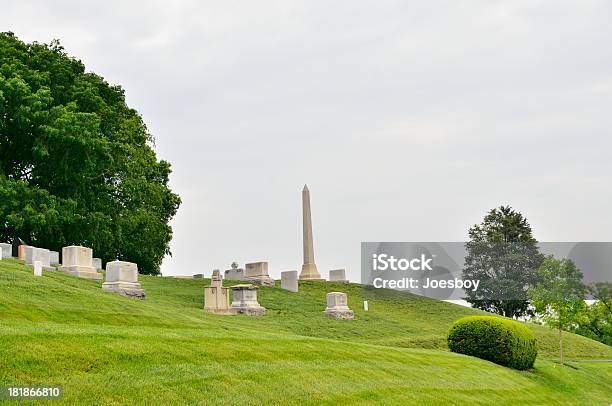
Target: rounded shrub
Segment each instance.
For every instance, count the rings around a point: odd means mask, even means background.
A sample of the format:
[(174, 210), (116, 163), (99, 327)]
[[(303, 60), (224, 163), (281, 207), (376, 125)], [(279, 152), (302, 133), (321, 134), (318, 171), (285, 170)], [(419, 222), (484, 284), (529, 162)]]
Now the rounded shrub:
[(490, 316), (472, 316), (459, 319), (451, 326), (448, 336), (448, 345), (451, 351), (480, 358), (505, 366), (525, 371), (533, 366), (537, 353), (537, 342), (532, 332), (522, 324), (512, 320)]

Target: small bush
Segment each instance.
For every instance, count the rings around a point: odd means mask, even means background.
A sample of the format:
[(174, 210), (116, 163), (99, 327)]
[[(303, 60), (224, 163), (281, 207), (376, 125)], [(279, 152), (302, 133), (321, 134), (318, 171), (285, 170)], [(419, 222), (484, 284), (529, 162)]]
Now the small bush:
[(525, 371), (533, 366), (537, 353), (537, 342), (532, 332), (525, 326), (515, 321), (491, 316), (472, 316), (459, 319), (451, 326), (448, 337), (448, 345), (451, 351), (484, 359), (505, 366)]

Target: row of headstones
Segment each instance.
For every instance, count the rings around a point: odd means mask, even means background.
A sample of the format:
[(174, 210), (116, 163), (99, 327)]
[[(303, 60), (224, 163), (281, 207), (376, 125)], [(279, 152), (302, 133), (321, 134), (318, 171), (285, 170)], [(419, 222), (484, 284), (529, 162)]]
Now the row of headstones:
[[(204, 288), (204, 310), (212, 313), (225, 315), (238, 314), (242, 314), (255, 316), (265, 314), (266, 309), (259, 304), (257, 298), (257, 287), (252, 284), (241, 284), (230, 287), (223, 287), (223, 281), (219, 270), (214, 270), (211, 280), (211, 285)], [(327, 306), (323, 313), (327, 316), (337, 319), (354, 319), (354, 313), (348, 306), (347, 294), (342, 292), (331, 292), (327, 294)], [(288, 271), (292, 276), (295, 272), (295, 290), (287, 289), (297, 293), (297, 271)], [(232, 292), (232, 300), (230, 304), (229, 292), (231, 288)]]
[[(225, 279), (232, 280), (236, 280), (252, 282), (264, 286), (274, 286), (274, 280), (268, 275), (268, 262), (245, 263), (245, 269), (240, 269), (236, 263), (233, 263), (231, 269), (224, 271)], [(297, 292), (298, 286), (298, 271), (285, 271), (281, 273), (281, 288), (295, 292)], [(338, 269), (329, 271), (329, 281), (337, 283), (348, 283), (344, 269)]]
[[(43, 268), (50, 268), (54, 266), (60, 265), (60, 257), (59, 252), (41, 248), (26, 245), (22, 244), (17, 247), (15, 256), (13, 256), (13, 245), (6, 243), (0, 243), (0, 259), (15, 257), (23, 261), (28, 265), (33, 266), (36, 261), (41, 262)], [(99, 258), (92, 258), (92, 266), (97, 270), (103, 270), (102, 265), (102, 260)], [(64, 247), (62, 250), (62, 254), (66, 248), (72, 248), (70, 247)]]
[[(324, 312), (325, 315), (338, 319), (353, 319), (354, 315), (353, 311), (348, 306), (347, 294), (342, 292), (331, 292), (327, 294), (327, 307)], [(298, 292), (298, 282), (299, 280), (297, 271), (285, 271), (281, 273), (281, 288), (293, 292)], [(349, 283), (345, 276), (345, 269), (330, 270), (329, 280), (330, 282), (343, 283)]]
[[(26, 265), (34, 267), (34, 276), (42, 276), (42, 269), (51, 271), (58, 270), (64, 273), (82, 278), (100, 280), (103, 275), (97, 271), (101, 268), (101, 260), (93, 257), (93, 252), (91, 248), (79, 246), (70, 246), (62, 248), (61, 266), (57, 268), (51, 265), (59, 265), (59, 253), (47, 249), (23, 245), (19, 245), (17, 258), (24, 261)], [(138, 269), (137, 264), (124, 261), (113, 261), (106, 264), (106, 279), (101, 288), (108, 292), (144, 299), (145, 293), (138, 281)], [(12, 244), (0, 243), (0, 259), (12, 257)]]

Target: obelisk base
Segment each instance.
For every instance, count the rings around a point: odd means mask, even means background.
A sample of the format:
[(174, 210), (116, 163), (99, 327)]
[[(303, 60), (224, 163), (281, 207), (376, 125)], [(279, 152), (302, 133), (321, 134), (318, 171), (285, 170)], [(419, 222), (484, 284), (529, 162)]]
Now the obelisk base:
[(308, 263), (302, 265), (302, 268), (299, 279), (302, 280), (323, 280), (314, 263)]

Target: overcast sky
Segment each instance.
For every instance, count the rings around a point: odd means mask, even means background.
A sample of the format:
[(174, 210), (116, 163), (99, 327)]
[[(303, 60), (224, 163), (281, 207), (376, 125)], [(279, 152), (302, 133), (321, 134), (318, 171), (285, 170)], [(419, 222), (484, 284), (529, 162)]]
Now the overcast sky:
[(511, 0), (507, 1), (286, 1), (1, 1), (0, 31), (12, 31), (23, 40), (45, 42), (58, 38), (69, 53), (82, 60), (86, 67), (125, 89), (129, 105), (139, 110), (155, 138), (158, 156), (173, 163), (171, 186), (184, 200), (174, 221), (173, 256), (164, 259), (162, 274), (210, 274), (213, 268), (227, 269), (231, 262), (269, 261), (271, 275), (277, 278), (282, 270), (300, 270), (302, 259), (301, 191), (305, 182), (310, 187), (316, 264), (325, 278), (329, 269), (346, 268), (351, 280), (359, 280), (360, 241), (464, 241), (469, 228), (495, 206), (508, 203), (526, 215), (540, 241), (612, 241), (612, 45), (612, 1)]

